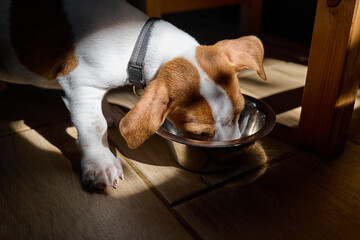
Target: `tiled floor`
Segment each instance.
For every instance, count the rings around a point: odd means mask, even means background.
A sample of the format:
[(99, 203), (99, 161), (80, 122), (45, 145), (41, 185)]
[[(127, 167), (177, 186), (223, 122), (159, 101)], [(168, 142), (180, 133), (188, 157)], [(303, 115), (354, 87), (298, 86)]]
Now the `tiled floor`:
[[(291, 111), (289, 101), (295, 106), (305, 80), (306, 66), (266, 58), (265, 67), (269, 81), (263, 82), (252, 72), (244, 72), (238, 76), (244, 93), (266, 101), (276, 110), (279, 123), (271, 134), (256, 143), (252, 152), (236, 168), (215, 174), (199, 174), (181, 168), (173, 159), (171, 152), (163, 139), (155, 134), (137, 150), (129, 150), (116, 129), (110, 129), (109, 137), (115, 152), (124, 159), (125, 180), (120, 183), (117, 189), (108, 189), (103, 193), (89, 191), (81, 185), (79, 163), (80, 155), (76, 147), (76, 131), (70, 122), (68, 113), (61, 100), (62, 92), (45, 90), (31, 87), (10, 85), (8, 91), (0, 93), (0, 208), (0, 239), (203, 239), (357, 239), (360, 234), (360, 147), (359, 108), (356, 104), (351, 131), (344, 154), (334, 159), (326, 160), (296, 148), (295, 142), (299, 108)], [(109, 101), (130, 107), (138, 100), (127, 88), (114, 92), (108, 97)]]

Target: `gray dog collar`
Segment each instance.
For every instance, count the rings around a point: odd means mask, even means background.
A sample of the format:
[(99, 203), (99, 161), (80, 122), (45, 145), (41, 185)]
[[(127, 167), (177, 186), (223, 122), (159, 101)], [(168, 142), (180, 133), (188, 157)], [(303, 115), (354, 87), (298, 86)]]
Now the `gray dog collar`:
[(159, 18), (149, 18), (144, 25), (138, 37), (134, 48), (129, 62), (128, 65), (127, 71), (128, 75), (128, 80), (133, 86), (138, 87), (145, 88), (146, 84), (143, 78), (143, 74), (144, 60), (146, 53), (148, 43), (150, 36), (152, 26), (155, 21), (159, 20)]

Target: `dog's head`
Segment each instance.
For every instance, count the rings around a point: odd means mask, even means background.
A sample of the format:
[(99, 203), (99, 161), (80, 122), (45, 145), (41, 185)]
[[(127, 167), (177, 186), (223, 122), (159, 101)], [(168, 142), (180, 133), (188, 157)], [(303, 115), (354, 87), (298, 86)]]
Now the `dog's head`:
[(249, 36), (233, 40), (224, 40), (210, 46), (198, 46), (195, 51), (195, 59), (191, 60), (179, 57), (167, 62), (161, 66), (156, 77), (147, 87), (143, 96), (140, 100), (121, 121), (120, 130), (130, 148), (137, 148), (157, 130), (167, 118), (183, 131), (186, 137), (198, 139), (227, 140), (236, 139), (240, 134), (238, 123), (239, 116), (243, 109), (245, 102), (240, 90), (237, 73), (244, 69), (254, 69), (262, 79), (266, 80), (265, 73), (262, 65), (264, 53), (263, 45), (259, 39), (253, 36)]

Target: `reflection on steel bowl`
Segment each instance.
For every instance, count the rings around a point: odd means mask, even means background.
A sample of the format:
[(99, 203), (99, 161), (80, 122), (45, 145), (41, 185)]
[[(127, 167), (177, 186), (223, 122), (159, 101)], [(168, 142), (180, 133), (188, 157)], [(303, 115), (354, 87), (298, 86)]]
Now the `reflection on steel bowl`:
[(228, 141), (204, 141), (191, 139), (183, 137), (181, 130), (171, 123), (167, 119), (162, 126), (156, 133), (168, 141), (168, 143), (173, 151), (174, 157), (181, 166), (187, 169), (198, 172), (216, 172), (230, 168), (241, 162), (243, 157), (249, 150), (252, 146), (254, 142), (260, 139), (270, 133), (274, 127), (276, 122), (276, 117), (274, 112), (270, 106), (263, 102), (254, 98), (244, 95), (246, 102), (245, 107), (239, 119), (239, 126), (241, 134), (240, 138)]

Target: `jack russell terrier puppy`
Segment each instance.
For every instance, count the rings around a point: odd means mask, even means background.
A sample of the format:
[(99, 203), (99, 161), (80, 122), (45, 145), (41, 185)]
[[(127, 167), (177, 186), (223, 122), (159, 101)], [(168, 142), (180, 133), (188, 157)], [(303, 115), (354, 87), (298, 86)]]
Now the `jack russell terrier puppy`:
[(244, 99), (240, 91), (237, 73), (243, 69), (254, 69), (264, 81), (266, 77), (262, 64), (264, 52), (262, 43), (257, 37), (250, 36), (232, 40), (224, 40), (210, 46), (202, 46), (192, 37), (165, 21), (161, 20), (154, 21), (148, 29), (147, 53), (136, 52), (144, 55), (141, 73), (146, 89), (142, 99), (124, 116), (102, 99), (109, 89), (130, 84), (128, 64), (148, 16), (121, 0), (1, 0), (0, 5), (0, 80), (14, 83), (31, 84), (41, 87), (62, 89), (65, 93), (64, 101), (71, 114), (71, 119), (78, 131), (78, 145), (82, 153), (82, 179), (84, 184), (101, 189), (109, 186), (116, 187), (123, 174), (120, 160), (115, 157), (108, 148), (107, 129), (110, 126), (118, 127), (130, 148), (136, 148), (152, 135), (167, 118), (180, 128), (187, 137), (199, 139), (228, 140), (237, 138), (240, 134), (237, 120), (244, 107)]

